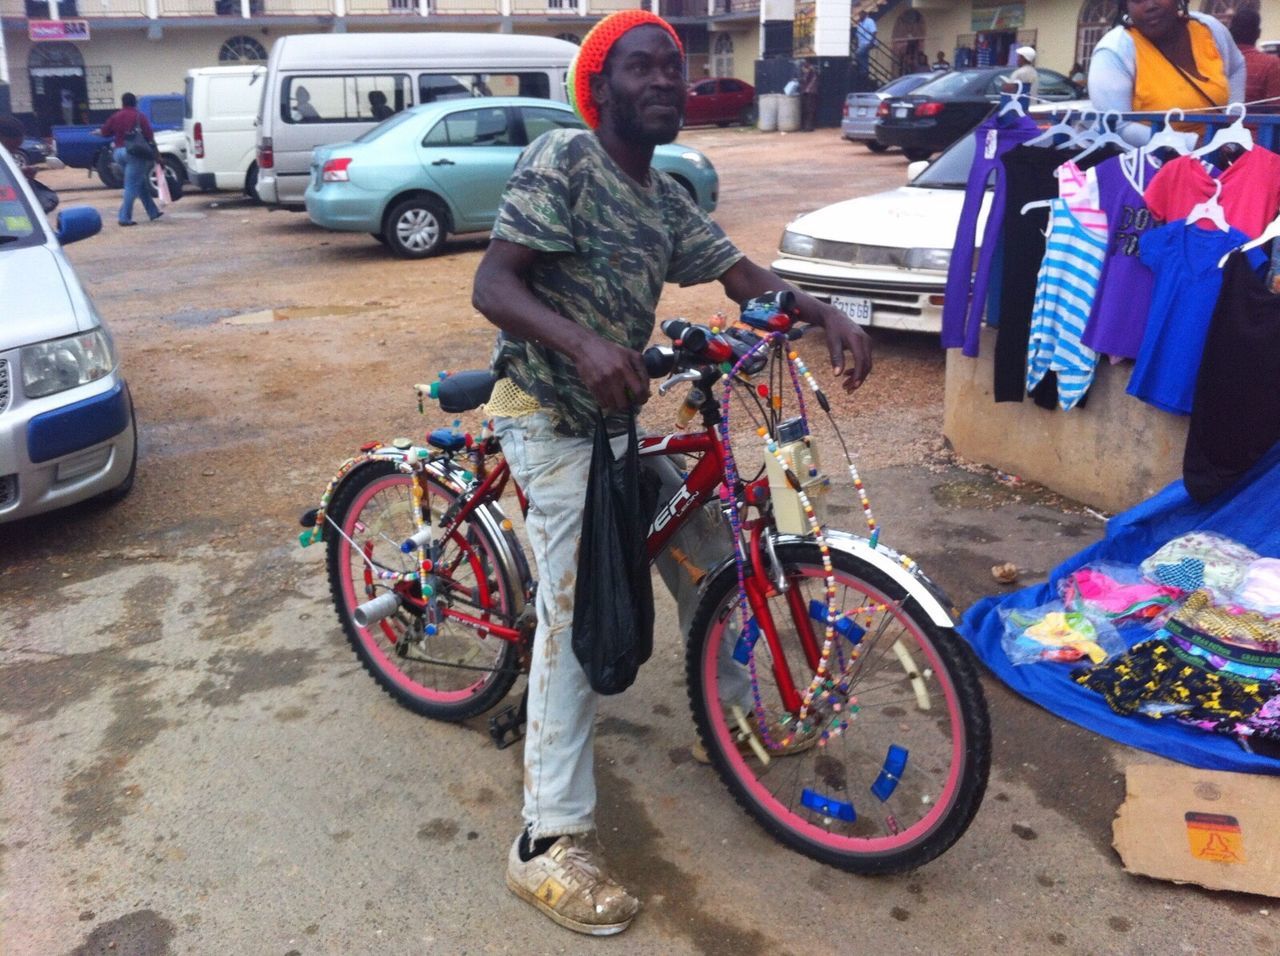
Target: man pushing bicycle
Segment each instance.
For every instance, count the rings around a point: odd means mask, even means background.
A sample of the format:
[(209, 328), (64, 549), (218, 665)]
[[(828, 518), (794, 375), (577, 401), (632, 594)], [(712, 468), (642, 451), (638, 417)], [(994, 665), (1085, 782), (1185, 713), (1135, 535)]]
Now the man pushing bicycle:
[[(685, 96), (684, 59), (680, 40), (667, 22), (648, 12), (628, 9), (597, 23), (582, 43), (569, 78), (571, 99), (592, 131), (552, 130), (525, 151), (506, 188), (491, 242), (474, 279), (473, 305), (500, 329), (493, 367), (500, 377), (488, 407), (510, 469), (528, 499), (527, 532), (542, 583), (537, 592), (537, 625), (530, 671), (524, 766), (524, 828), (508, 855), (507, 882), (511, 890), (568, 929), (604, 936), (626, 929), (640, 903), (610, 876), (592, 839), (596, 798), (593, 761), (596, 696), (570, 646), (579, 540), (597, 410), (620, 414), (648, 400), (651, 386), (640, 354), (653, 331), (658, 300), (665, 281), (687, 285), (718, 280), (735, 303), (791, 286), (745, 257), (669, 176), (650, 167), (655, 146), (673, 142), (683, 123)], [(867, 333), (833, 307), (794, 290), (801, 320), (823, 328), (834, 368), (848, 391), (860, 386), (872, 367)]]

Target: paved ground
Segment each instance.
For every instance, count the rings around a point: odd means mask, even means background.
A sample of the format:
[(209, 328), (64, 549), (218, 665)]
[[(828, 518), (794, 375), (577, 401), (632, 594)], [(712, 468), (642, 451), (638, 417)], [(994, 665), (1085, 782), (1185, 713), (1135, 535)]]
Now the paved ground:
[[(391, 261), (371, 238), (321, 233), (300, 216), (266, 212), (228, 195), (183, 198), (160, 223), (122, 232), (113, 223), (117, 196), (69, 171), (48, 176), (68, 205), (90, 203), (104, 211), (104, 234), (68, 251), (117, 337), (137, 401), (144, 453), (134, 496), (114, 509), (87, 507), (0, 529), (4, 600), (0, 607), (0, 950), (8, 954), (93, 953), (698, 953), (1277, 952), (1280, 933), (1264, 899), (1206, 892), (1127, 876), (1109, 844), (1127, 762), (1154, 760), (1064, 724), (989, 683), (996, 756), (987, 800), (969, 833), (946, 855), (913, 875), (871, 881), (836, 872), (780, 848), (740, 813), (711, 771), (692, 763), (680, 641), (668, 622), (635, 689), (604, 704), (598, 732), (602, 835), (619, 870), (647, 901), (633, 929), (614, 941), (583, 940), (558, 928), (507, 893), (500, 873), (518, 823), (519, 751), (496, 752), (480, 726), (434, 726), (393, 705), (354, 663), (328, 604), (320, 552), (296, 548), (296, 514), (313, 503), (332, 469), (362, 439), (421, 431), (409, 387), (436, 369), (482, 365), (492, 335), (467, 301), (481, 242), (454, 243), (444, 257), (419, 264)], [(991, 590), (990, 565), (1014, 560), (1030, 580), (1101, 533), (1101, 523), (1080, 509), (955, 466), (940, 449), (942, 357), (929, 340), (881, 337), (874, 379), (840, 414), (860, 456), (887, 541), (914, 555), (963, 605)], [(719, 219), (753, 256), (768, 262), (783, 224), (797, 212), (902, 182), (905, 161), (840, 142), (833, 132), (781, 137), (727, 129), (686, 135), (714, 159), (724, 182)], [(723, 304), (715, 288), (670, 291), (661, 314), (703, 317)], [(654, 406), (650, 419), (660, 426), (672, 410)]]

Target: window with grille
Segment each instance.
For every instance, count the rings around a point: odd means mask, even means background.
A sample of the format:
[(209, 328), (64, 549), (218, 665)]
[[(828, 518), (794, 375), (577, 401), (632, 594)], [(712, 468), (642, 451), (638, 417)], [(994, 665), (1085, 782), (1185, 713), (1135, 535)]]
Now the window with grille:
[(1113, 0), (1084, 0), (1078, 19), (1076, 50), (1075, 60), (1087, 70), (1094, 48), (1103, 35), (1111, 29), (1116, 6)]

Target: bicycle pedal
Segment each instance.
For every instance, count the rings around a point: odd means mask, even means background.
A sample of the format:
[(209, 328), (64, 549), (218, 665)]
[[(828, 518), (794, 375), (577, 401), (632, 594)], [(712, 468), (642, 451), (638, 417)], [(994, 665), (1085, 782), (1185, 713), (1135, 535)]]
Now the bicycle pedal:
[(497, 749), (504, 750), (524, 738), (527, 708), (527, 691), (519, 703), (511, 705), (489, 719), (488, 732)]

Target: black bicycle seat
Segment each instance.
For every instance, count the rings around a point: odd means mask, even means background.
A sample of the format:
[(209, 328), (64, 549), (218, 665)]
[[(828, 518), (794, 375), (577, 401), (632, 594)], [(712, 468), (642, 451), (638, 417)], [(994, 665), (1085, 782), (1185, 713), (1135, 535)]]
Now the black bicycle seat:
[(453, 413), (467, 412), (478, 407), (489, 400), (497, 377), (488, 369), (464, 371), (452, 374), (440, 381), (437, 391), (437, 399), (442, 410)]

